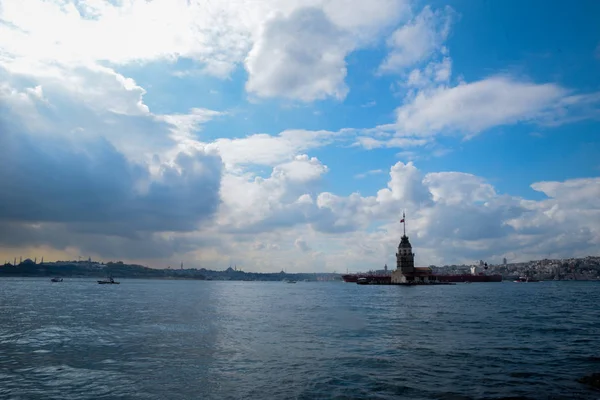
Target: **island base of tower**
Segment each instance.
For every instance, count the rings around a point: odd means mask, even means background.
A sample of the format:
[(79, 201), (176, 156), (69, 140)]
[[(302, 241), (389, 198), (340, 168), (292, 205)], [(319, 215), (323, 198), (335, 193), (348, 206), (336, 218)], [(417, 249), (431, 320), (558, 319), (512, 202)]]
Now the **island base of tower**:
[(389, 280), (373, 280), (369, 281), (366, 280), (362, 281), (357, 281), (357, 284), (362, 285), (384, 285), (407, 286), (417, 286), (440, 285), (455, 285), (455, 283), (450, 282), (428, 281), (427, 282), (423, 281), (418, 281), (396, 282), (392, 282)]

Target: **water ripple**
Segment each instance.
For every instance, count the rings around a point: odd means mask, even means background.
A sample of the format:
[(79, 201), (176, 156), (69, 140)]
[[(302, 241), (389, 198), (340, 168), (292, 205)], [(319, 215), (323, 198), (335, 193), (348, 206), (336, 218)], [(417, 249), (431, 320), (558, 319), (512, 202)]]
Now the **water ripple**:
[(509, 399), (598, 399), (600, 394), (576, 382), (581, 376), (600, 371), (600, 319), (594, 305), (600, 301), (599, 284), (583, 282), (545, 282), (538, 285), (484, 284), (409, 288), (328, 283), (299, 283), (293, 286), (279, 283), (241, 282), (126, 281), (117, 287), (104, 287), (91, 281), (72, 279), (56, 285), (39, 279), (0, 279), (0, 398), (17, 399), (190, 399), (423, 399), (458, 400)]

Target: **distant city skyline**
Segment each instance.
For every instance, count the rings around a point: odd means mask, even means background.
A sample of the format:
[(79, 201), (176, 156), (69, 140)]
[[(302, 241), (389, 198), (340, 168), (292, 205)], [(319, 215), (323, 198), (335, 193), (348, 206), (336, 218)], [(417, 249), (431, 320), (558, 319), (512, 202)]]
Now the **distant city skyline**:
[(18, 256), (51, 260), (87, 258), (128, 262), (157, 267), (237, 265), (247, 271), (343, 272), (383, 268), (395, 264), (395, 254), (402, 232), (402, 212), (418, 265), (495, 263), (597, 255), (600, 242), (600, 119), (600, 33), (596, 27), (600, 1), (504, 1), (495, 2), (382, 0), (236, 1), (205, 0), (177, 1), (0, 0), (2, 19), (0, 26), (0, 195), (0, 260)]
[[(169, 267), (159, 269), (119, 262), (108, 262), (104, 264), (88, 260), (81, 261), (71, 260), (44, 263), (42, 267), (33, 260), (25, 258), (18, 266), (0, 265), (0, 277), (43, 277), (54, 276), (76, 278), (107, 275), (112, 276), (117, 275), (124, 278), (155, 279), (231, 280), (240, 281), (269, 280), (282, 281), (282, 276), (291, 275), (298, 279), (313, 281), (342, 280), (346, 282), (358, 282), (358, 278), (373, 279), (385, 285), (387, 278), (402, 284), (402, 275), (411, 274), (406, 268), (402, 268), (400, 260), (394, 269), (355, 271), (351, 274), (330, 273), (284, 271), (262, 273), (244, 271), (236, 267), (220, 268), (211, 267), (205, 268), (173, 268)], [(417, 275), (428, 281), (432, 274), (438, 277), (433, 280), (456, 282), (464, 280), (463, 274), (486, 275), (490, 277), (489, 281), (484, 278), (479, 278), (475, 281), (499, 282), (503, 279), (521, 281), (558, 280), (600, 280), (600, 257), (589, 256), (584, 258), (576, 258), (552, 260), (531, 260), (524, 262), (503, 264), (455, 265), (433, 266), (417, 268)], [(447, 278), (455, 274), (460, 278)]]
[[(547, 259), (515, 260), (509, 263), (504, 257), (501, 262), (486, 262), (482, 260), (477, 260), (473, 262), (457, 263), (443, 263), (439, 265), (431, 264), (427, 266), (439, 268), (446, 267), (457, 267), (468, 268), (475, 267), (482, 268), (485, 266), (496, 267), (525, 264), (536, 264), (548, 262), (558, 262), (590, 259), (599, 260), (600, 256), (594, 255), (590, 255), (583, 257), (571, 257), (552, 259)], [(76, 259), (45, 260), (41, 256), (39, 264), (45, 263), (49, 264), (64, 263), (81, 263), (97, 265), (117, 264), (121, 263), (128, 264), (136, 264), (117, 259), (113, 260), (95, 260), (90, 257), (82, 260), (80, 256)], [(218, 271), (225, 271), (229, 270), (243, 272), (243, 266), (231, 265), (189, 265), (184, 269), (196, 270), (204, 269)], [(351, 270), (348, 268), (344, 271), (325, 271), (340, 274), (347, 273), (366, 272), (370, 271), (384, 274), (393, 271), (396, 267), (389, 267), (385, 263), (384, 266), (375, 266), (371, 268), (366, 268), (362, 270)], [(38, 264), (38, 257), (20, 257), (15, 257), (11, 260), (5, 259), (3, 265), (19, 265), (23, 263), (31, 262)], [(168, 265), (151, 267), (147, 265), (137, 264), (145, 268), (183, 270), (185, 262), (181, 262), (179, 268)], [(293, 274), (296, 273), (315, 273), (315, 271), (288, 271), (285, 267), (278, 271), (267, 271), (267, 273), (284, 272)], [(247, 272), (261, 272), (251, 270)], [(420, 265), (416, 265), (420, 267), (426, 267)]]

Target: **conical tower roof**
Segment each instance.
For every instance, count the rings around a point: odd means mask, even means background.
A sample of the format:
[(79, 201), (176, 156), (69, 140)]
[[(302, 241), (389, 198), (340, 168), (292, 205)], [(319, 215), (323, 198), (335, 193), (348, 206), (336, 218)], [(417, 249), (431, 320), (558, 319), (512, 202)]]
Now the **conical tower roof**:
[(399, 249), (402, 248), (411, 249), (412, 247), (410, 242), (408, 236), (404, 235), (401, 238), (401, 240), (398, 247)]

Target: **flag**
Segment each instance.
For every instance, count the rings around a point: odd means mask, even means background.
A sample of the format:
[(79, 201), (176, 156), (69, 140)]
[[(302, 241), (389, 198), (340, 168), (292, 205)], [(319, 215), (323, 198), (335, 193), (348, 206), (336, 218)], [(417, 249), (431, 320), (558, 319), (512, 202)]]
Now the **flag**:
[(403, 219), (400, 220), (400, 223), (404, 223), (405, 221), (404, 217)]

